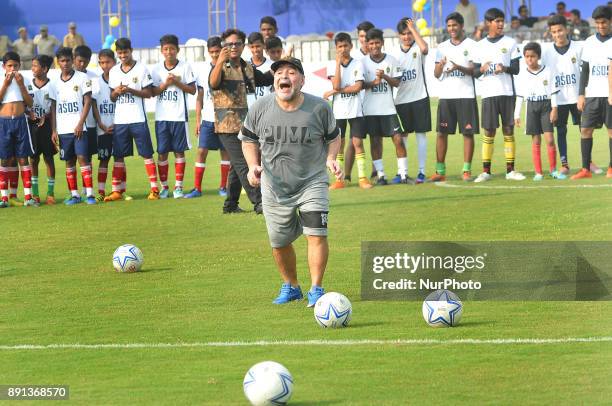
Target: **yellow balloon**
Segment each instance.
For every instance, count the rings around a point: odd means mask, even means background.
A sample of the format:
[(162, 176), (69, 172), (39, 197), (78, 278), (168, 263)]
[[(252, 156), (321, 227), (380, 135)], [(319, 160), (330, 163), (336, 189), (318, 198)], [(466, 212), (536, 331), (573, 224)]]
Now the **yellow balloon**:
[(109, 20), (109, 25), (112, 27), (117, 27), (120, 23), (120, 18), (117, 16), (111, 16)]
[(427, 2), (427, 0), (416, 0), (417, 2), (421, 4), (421, 6), (424, 6)]
[(416, 25), (419, 30), (420, 30), (427, 27), (428, 23), (427, 22), (424, 18), (420, 18), (416, 20)]
[(113, 42), (113, 43), (110, 48), (114, 53), (116, 50), (116, 42)]
[(430, 29), (426, 27), (425, 27), (421, 29), (420, 30), (419, 32), (421, 36), (430, 36), (431, 34)]
[(419, 3), (418, 0), (413, 4), (413, 10), (416, 12), (422, 12), (423, 10), (423, 4)]

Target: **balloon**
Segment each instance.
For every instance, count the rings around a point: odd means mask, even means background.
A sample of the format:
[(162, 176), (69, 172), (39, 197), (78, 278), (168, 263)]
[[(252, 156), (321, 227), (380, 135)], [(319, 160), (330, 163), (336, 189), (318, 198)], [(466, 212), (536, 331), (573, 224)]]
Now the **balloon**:
[(110, 43), (108, 44), (112, 43), (115, 39), (113, 35), (112, 34), (108, 34), (105, 38), (105, 42)]
[(119, 17), (117, 16), (111, 16), (109, 19), (109, 25), (112, 27), (117, 27), (120, 23), (121, 21)]
[(427, 36), (431, 35), (430, 29), (426, 27), (425, 27), (421, 29), (420, 30), (419, 32), (421, 36)]
[(111, 46), (110, 45), (110, 49), (114, 52), (116, 51), (116, 42), (113, 42)]
[(415, 0), (422, 5), (423, 7), (427, 1), (428, 0)]
[(413, 5), (413, 10), (416, 12), (422, 12), (423, 10), (423, 5), (417, 1), (415, 1), (415, 3)]
[(423, 5), (423, 11), (425, 11), (425, 12), (430, 10), (431, 8), (431, 2), (428, 2)]
[(416, 25), (419, 30), (423, 29), (423, 28), (427, 27), (428, 23), (427, 22), (424, 18), (420, 18), (416, 20)]
[(111, 44), (109, 42), (105, 42), (103, 43), (101, 48), (104, 49), (109, 49)]

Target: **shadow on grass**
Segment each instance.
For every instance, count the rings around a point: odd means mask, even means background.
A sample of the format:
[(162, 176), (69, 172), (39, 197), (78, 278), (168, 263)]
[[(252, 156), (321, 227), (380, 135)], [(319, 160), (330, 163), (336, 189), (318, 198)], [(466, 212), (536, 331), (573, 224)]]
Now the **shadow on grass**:
[(170, 268), (145, 268), (147, 269), (142, 269), (136, 273), (141, 273), (158, 272), (171, 271), (174, 269)]
[(321, 400), (319, 399), (315, 402), (308, 402), (304, 401), (300, 402), (291, 402), (290, 404), (293, 406), (311, 406), (316, 404), (317, 405), (326, 405), (341, 404), (346, 401), (339, 399), (325, 400)]
[(377, 326), (386, 325), (386, 323), (382, 322), (365, 322), (361, 323), (354, 323), (356, 324), (351, 323), (349, 326), (350, 329), (361, 328), (373, 327)]
[(342, 207), (361, 206), (361, 207), (373, 204), (380, 205), (385, 205), (401, 203), (412, 204), (442, 200), (446, 202), (453, 200), (459, 200), (476, 199), (486, 197), (502, 196), (513, 192), (509, 191), (507, 192), (477, 193), (463, 194), (459, 196), (450, 196), (446, 194), (438, 196), (426, 197), (420, 197), (416, 198), (411, 195), (409, 199), (404, 196), (394, 199), (384, 198), (384, 199), (368, 201), (365, 200), (361, 201), (342, 203), (337, 203), (333, 204), (333, 208)]
[(469, 321), (461, 322), (458, 327), (465, 327), (469, 328), (474, 327), (488, 326), (492, 326), (496, 324), (497, 323), (493, 320), (485, 320), (481, 321)]

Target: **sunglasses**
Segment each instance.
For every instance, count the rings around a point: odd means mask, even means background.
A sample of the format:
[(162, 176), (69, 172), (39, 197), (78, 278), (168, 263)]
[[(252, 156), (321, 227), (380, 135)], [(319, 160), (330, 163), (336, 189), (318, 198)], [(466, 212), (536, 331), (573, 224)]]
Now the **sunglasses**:
[(236, 42), (231, 42), (225, 43), (225, 46), (229, 48), (235, 47), (239, 47), (244, 45), (244, 43), (240, 41)]

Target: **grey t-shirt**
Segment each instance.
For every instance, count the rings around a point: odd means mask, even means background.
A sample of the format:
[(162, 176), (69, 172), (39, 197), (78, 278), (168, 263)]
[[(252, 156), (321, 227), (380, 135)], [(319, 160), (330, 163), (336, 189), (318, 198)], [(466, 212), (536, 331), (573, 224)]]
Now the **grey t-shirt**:
[(300, 195), (304, 189), (313, 184), (328, 184), (326, 165), (328, 150), (327, 144), (337, 137), (339, 133), (331, 107), (325, 100), (305, 93), (304, 100), (299, 109), (289, 112), (283, 110), (278, 106), (274, 93), (257, 100), (250, 108), (240, 134), (240, 140), (247, 142), (258, 142), (260, 146), (263, 171), (262, 178), (262, 195), (271, 197), (279, 203), (289, 203)]

